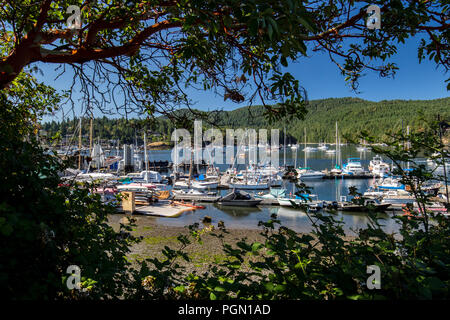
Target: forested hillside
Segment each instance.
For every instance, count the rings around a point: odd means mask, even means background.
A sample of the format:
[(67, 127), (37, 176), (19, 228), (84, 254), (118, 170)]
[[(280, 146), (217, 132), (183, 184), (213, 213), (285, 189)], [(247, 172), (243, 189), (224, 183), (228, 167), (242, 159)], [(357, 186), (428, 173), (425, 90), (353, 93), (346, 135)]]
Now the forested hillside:
[[(338, 122), (339, 129), (342, 134), (355, 137), (360, 130), (365, 130), (380, 138), (387, 132), (400, 129), (409, 125), (413, 128), (420, 128), (421, 123), (418, 117), (421, 110), (428, 119), (435, 119), (438, 114), (446, 120), (450, 120), (450, 98), (430, 100), (394, 100), (375, 102), (368, 101), (356, 98), (330, 98), (328, 99), (314, 100), (310, 102), (305, 120), (291, 119), (269, 125), (263, 114), (264, 110), (261, 106), (246, 107), (220, 113), (218, 125), (223, 128), (273, 128), (286, 129), (291, 143), (297, 140), (304, 141), (304, 128), (306, 127), (308, 142), (334, 141), (335, 133), (335, 122)], [(142, 128), (146, 127), (152, 133), (149, 138), (154, 141), (170, 139), (170, 135), (175, 127), (173, 123), (166, 118), (160, 117), (150, 122), (136, 119), (127, 120), (123, 119), (111, 119), (105, 117), (94, 120), (94, 137), (104, 139), (120, 139), (121, 143), (132, 143), (137, 139), (140, 143), (142, 139)], [(72, 133), (74, 129), (78, 124), (78, 119), (61, 123), (54, 122), (42, 124), (42, 128), (51, 136), (60, 131), (62, 136)], [(83, 131), (86, 135), (89, 131), (89, 120), (84, 120), (83, 125)]]

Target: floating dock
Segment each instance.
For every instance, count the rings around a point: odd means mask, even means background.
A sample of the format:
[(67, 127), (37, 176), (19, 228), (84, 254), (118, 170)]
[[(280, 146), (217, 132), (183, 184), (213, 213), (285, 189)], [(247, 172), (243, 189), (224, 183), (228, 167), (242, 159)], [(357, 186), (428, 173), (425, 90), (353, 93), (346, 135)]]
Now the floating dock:
[(173, 205), (167, 202), (162, 203), (160, 202), (152, 205), (146, 206), (142, 206), (136, 207), (134, 214), (140, 214), (161, 217), (169, 217), (174, 218), (180, 216), (183, 212), (192, 211), (196, 209), (180, 205)]
[(122, 206), (116, 209), (119, 212), (133, 214), (138, 214), (161, 217), (177, 217), (184, 212), (196, 210), (197, 208), (186, 206), (179, 204), (175, 204), (170, 200), (160, 200), (150, 205), (136, 206), (136, 197), (134, 192), (123, 192), (126, 194), (126, 198), (122, 199)]
[(279, 203), (277, 199), (269, 199), (255, 198), (258, 199), (262, 199), (262, 201), (258, 204), (261, 205), (274, 205), (279, 206)]

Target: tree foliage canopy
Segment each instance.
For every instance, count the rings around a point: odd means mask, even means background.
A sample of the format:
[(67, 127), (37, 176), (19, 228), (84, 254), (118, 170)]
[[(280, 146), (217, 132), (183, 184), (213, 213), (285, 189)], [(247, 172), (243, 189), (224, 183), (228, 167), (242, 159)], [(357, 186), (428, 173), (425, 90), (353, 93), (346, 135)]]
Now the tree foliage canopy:
[[(396, 68), (388, 59), (396, 52), (396, 45), (421, 32), (425, 35), (418, 47), (418, 59), (431, 58), (447, 69), (449, 65), (449, 44), (448, 1), (374, 1), (338, 1), (252, 0), (248, 1), (228, 0), (125, 0), (69, 1), (65, 0), (13, 1), (2, 0), (0, 14), (1, 59), (0, 64), (0, 87), (5, 88), (27, 67), (39, 62), (57, 64), (61, 73), (66, 72), (66, 68), (72, 68), (74, 73), (72, 88), (77, 85), (86, 97), (86, 105), (98, 107), (105, 111), (111, 102), (122, 112), (136, 111), (154, 113), (171, 111), (181, 105), (189, 106), (190, 102), (184, 91), (186, 87), (214, 90), (225, 98), (240, 102), (246, 99), (251, 102), (258, 98), (263, 101), (275, 101), (280, 103), (265, 105), (270, 119), (279, 119), (287, 114), (303, 116), (306, 96), (299, 82), (282, 69), (291, 61), (315, 51), (327, 51), (349, 81), (355, 86), (360, 75), (367, 68), (377, 71), (382, 76), (392, 75)], [(382, 27), (379, 31), (366, 29), (367, 7), (373, 4), (381, 6)], [(69, 29), (66, 22), (70, 14), (65, 14), (69, 5), (79, 5), (82, 13), (82, 29)]]

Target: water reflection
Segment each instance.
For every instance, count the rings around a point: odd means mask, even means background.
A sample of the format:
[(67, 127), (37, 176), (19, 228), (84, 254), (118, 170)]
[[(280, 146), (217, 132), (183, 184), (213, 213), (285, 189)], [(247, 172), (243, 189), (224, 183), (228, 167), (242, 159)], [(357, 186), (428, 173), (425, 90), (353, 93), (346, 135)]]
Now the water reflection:
[(229, 215), (238, 219), (241, 218), (248, 216), (251, 214), (260, 213), (262, 210), (258, 207), (242, 207), (230, 206), (226, 206), (215, 204), (214, 206), (219, 210)]

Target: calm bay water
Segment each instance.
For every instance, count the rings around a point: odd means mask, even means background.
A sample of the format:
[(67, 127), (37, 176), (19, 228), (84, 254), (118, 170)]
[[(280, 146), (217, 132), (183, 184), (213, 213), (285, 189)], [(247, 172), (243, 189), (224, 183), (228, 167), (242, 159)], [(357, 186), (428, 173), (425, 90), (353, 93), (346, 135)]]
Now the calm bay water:
[[(204, 204), (207, 209), (184, 213), (178, 218), (141, 217), (144, 219), (149, 219), (161, 224), (172, 226), (186, 226), (202, 220), (204, 216), (212, 217), (212, 222), (224, 221), (227, 227), (234, 228), (254, 229), (258, 227), (258, 221), (268, 221), (274, 212), (283, 225), (299, 232), (308, 232), (312, 230), (311, 223), (307, 215), (299, 210), (277, 206), (262, 206), (254, 208), (245, 208), (221, 206), (214, 204)], [(345, 179), (337, 178), (329, 180), (307, 181), (307, 185), (312, 188), (312, 192), (317, 195), (320, 200), (332, 201), (348, 195), (349, 187), (356, 186), (360, 192), (364, 192), (373, 183), (373, 179)], [(336, 162), (335, 155), (318, 150), (317, 152), (307, 153), (306, 165), (316, 170), (332, 169)], [(367, 215), (363, 213), (355, 213), (339, 212), (333, 215), (345, 223), (345, 229), (348, 234), (352, 234), (352, 230), (366, 227), (368, 220)], [(341, 146), (342, 160), (344, 164), (348, 157), (359, 157), (363, 166), (367, 169), (369, 162), (375, 155), (371, 152), (358, 152), (353, 145)], [(286, 165), (292, 165), (296, 163), (298, 167), (305, 165), (305, 154), (302, 150), (304, 146), (300, 146), (297, 151), (286, 148)], [(153, 150), (148, 152), (148, 161), (171, 161), (171, 150)], [(383, 220), (384, 227), (387, 232), (395, 232), (399, 228), (391, 217), (392, 213), (379, 215)], [(282, 186), (292, 193), (294, 186), (286, 180)], [(280, 165), (284, 164), (283, 149), (279, 149)], [(226, 170), (230, 165), (216, 165), (222, 171)], [(245, 165), (241, 164), (236, 166), (238, 170), (244, 169)], [(226, 194), (229, 190), (220, 190), (221, 195)]]

